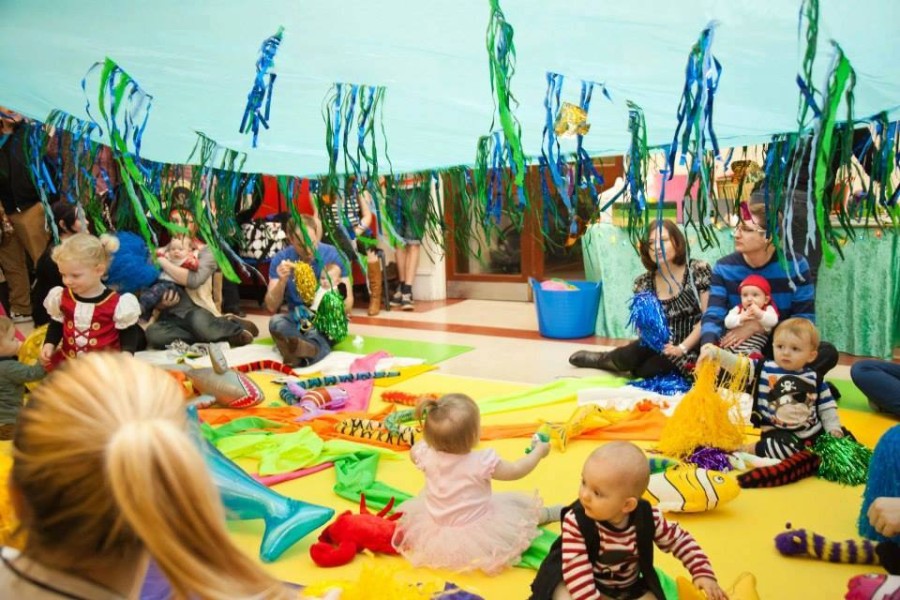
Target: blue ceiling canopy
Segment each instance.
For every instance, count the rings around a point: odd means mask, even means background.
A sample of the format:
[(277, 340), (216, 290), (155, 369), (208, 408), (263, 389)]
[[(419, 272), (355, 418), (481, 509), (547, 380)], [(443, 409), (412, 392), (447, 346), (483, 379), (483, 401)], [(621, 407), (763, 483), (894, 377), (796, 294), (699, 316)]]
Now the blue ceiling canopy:
[[(401, 173), (474, 164), (478, 138), (489, 133), (496, 118), (485, 38), (490, 11), (489, 0), (457, 0), (453, 2), (272, 0), (257, 1), (141, 0), (125, 3), (96, 0), (5, 0), (0, 21), (0, 104), (42, 121), (56, 108), (87, 120), (86, 102), (96, 118), (97, 84), (85, 94), (80, 84), (91, 66), (109, 56), (153, 99), (141, 149), (143, 158), (170, 163), (186, 163), (201, 131), (224, 146), (247, 152), (245, 171), (304, 176), (320, 175), (329, 171), (323, 103), (336, 81), (385, 87), (381, 119), (388, 153), (379, 152), (379, 170)], [(643, 108), (651, 147), (672, 141), (689, 52), (708, 23), (717, 22), (712, 52), (722, 66), (713, 119), (720, 147), (766, 142), (774, 133), (795, 131), (799, 93), (796, 79), (805, 46), (798, 34), (799, 1), (761, 0), (754, 2), (633, 0), (629, 2), (574, 0), (562, 3), (539, 0), (508, 0), (500, 5), (513, 29), (517, 59), (511, 87), (526, 156), (540, 156), (548, 72), (563, 74), (562, 100), (578, 104), (582, 80), (604, 83), (612, 101), (595, 93), (583, 146), (590, 155), (624, 154), (629, 144), (627, 100)], [(895, 120), (900, 101), (900, 40), (894, 30), (900, 7), (894, 0), (822, 1), (815, 83), (822, 89), (834, 51), (828, 41), (838, 41), (857, 72), (855, 115), (865, 117), (887, 110)], [(256, 73), (261, 43), (283, 26), (285, 33), (275, 56), (269, 129), (260, 129), (257, 148), (239, 130)], [(562, 140), (564, 153), (575, 150), (575, 140)]]

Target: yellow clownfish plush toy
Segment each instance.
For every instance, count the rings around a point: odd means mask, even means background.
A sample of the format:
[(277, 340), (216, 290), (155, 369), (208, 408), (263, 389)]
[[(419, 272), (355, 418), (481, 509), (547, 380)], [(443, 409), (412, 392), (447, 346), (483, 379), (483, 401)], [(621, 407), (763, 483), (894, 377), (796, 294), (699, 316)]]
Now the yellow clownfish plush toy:
[(735, 498), (740, 492), (740, 488), (735, 477), (722, 472), (708, 470), (690, 465), (677, 465), (660, 472), (652, 474), (644, 498), (664, 512), (702, 512), (710, 510)]

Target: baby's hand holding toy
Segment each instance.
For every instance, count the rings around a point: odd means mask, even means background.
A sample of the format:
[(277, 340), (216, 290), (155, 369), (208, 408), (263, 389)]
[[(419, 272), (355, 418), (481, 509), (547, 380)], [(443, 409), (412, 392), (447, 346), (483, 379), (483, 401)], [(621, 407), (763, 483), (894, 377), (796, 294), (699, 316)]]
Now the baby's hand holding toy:
[(844, 433), (842, 429), (833, 429), (835, 430), (830, 430), (828, 433), (832, 436), (836, 438), (840, 439), (844, 437)]
[(525, 452), (530, 454), (530, 453), (535, 452), (541, 458), (546, 457), (550, 453), (549, 435), (542, 431), (534, 434), (531, 440), (531, 445)]

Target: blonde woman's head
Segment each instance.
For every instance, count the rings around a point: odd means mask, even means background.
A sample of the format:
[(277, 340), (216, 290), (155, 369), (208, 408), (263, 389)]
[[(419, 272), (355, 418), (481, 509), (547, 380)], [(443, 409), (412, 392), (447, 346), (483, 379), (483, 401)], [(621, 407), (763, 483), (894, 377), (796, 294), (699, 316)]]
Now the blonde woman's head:
[(224, 511), (200, 452), (190, 434), (181, 390), (175, 379), (156, 368), (124, 354), (97, 352), (66, 362), (33, 391), (30, 401), (21, 412), (14, 440), (11, 481), (17, 497), (20, 520), (27, 535), (25, 553), (40, 557), (57, 568), (75, 572), (98, 565), (114, 568), (117, 562), (149, 552), (167, 576), (177, 598), (279, 597), (277, 584), (234, 548), (224, 528)]
[(436, 400), (430, 399), (424, 400), (417, 405), (416, 415), (423, 424), (423, 434), (427, 443), (434, 449), (453, 454), (464, 454), (470, 452), (478, 442), (480, 435), (480, 412), (477, 405), (469, 396), (462, 394), (447, 394)]

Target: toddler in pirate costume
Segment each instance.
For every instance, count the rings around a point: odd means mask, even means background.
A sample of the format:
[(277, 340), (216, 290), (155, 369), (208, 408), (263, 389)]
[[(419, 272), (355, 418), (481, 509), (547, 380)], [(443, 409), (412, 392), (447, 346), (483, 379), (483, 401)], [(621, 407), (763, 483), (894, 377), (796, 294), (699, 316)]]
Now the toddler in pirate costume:
[(563, 510), (561, 536), (553, 545), (532, 583), (532, 600), (661, 600), (665, 597), (653, 564), (653, 545), (664, 551), (673, 553), (689, 571), (697, 587), (704, 591), (709, 600), (726, 600), (726, 595), (717, 582), (709, 560), (693, 537), (676, 523), (668, 522), (660, 511), (641, 498), (649, 482), (649, 463), (642, 451), (629, 442), (610, 442), (596, 449), (584, 463), (578, 500)]
[[(774, 360), (754, 360), (755, 371), (753, 424), (760, 427), (762, 434), (760, 441), (744, 449), (760, 456), (784, 459), (812, 445), (816, 438), (824, 432), (839, 438), (845, 435), (838, 418), (836, 402), (827, 383), (818, 380), (816, 372), (807, 366), (816, 358), (819, 341), (818, 331), (811, 321), (801, 318), (792, 318), (784, 321), (775, 330), (773, 344)], [(732, 371), (741, 357), (708, 343), (701, 350), (700, 360), (717, 359), (725, 370)]]

